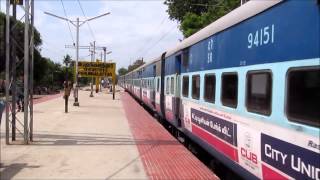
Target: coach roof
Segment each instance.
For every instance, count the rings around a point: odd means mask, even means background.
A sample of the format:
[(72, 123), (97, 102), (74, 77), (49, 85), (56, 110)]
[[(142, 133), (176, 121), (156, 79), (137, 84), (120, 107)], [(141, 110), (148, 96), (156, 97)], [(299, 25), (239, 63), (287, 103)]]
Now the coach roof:
[(281, 2), (283, 1), (281, 0), (269, 0), (265, 1), (261, 0), (252, 0), (237, 8), (226, 15), (222, 17), (217, 20), (186, 39), (173, 48), (168, 50), (166, 54), (166, 57), (170, 56), (178, 51), (186, 48), (194, 44), (198, 43), (198, 42), (226, 29), (243, 21), (264, 11)]
[(143, 65), (138, 67), (132, 71), (130, 72), (134, 72), (138, 71), (143, 68), (147, 66), (155, 63), (159, 61), (160, 61), (161, 57), (158, 57), (152, 60), (152, 61), (145, 63), (147, 64), (143, 64)]

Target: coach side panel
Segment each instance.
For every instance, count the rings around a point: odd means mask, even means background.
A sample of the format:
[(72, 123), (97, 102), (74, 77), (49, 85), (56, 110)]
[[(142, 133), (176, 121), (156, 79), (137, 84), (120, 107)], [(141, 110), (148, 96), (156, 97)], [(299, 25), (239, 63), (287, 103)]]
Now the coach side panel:
[(319, 112), (316, 107), (320, 107), (319, 91), (320, 85), (319, 24), (320, 20), (319, 5), (316, 0), (304, 1), (292, 1), (284, 1), (284, 2), (242, 23), (210, 37), (190, 47), (189, 52), (189, 62), (182, 66), (182, 73), (180, 79), (182, 84), (181, 95), (183, 112), (182, 116), (184, 129), (201, 144), (206, 143), (205, 148), (210, 152), (217, 151), (227, 159), (225, 163), (233, 162), (234, 169), (242, 168), (256, 177), (264, 179), (320, 179)]

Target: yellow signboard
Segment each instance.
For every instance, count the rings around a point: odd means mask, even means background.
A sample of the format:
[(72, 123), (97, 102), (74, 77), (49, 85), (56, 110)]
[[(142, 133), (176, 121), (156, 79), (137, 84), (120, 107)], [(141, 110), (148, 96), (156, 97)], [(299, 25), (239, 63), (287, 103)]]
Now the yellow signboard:
[(100, 78), (105, 77), (112, 77), (112, 87), (113, 99), (115, 99), (115, 88), (116, 76), (115, 72), (116, 68), (116, 64), (114, 63), (105, 63), (100, 61), (94, 62), (79, 61), (78, 64), (78, 77), (95, 77), (96, 79), (96, 87), (99, 87), (100, 79)]
[(10, 0), (10, 4), (13, 5), (14, 4), (19, 5), (23, 5), (23, 0)]
[(115, 72), (116, 64), (114, 63), (93, 62), (87, 62), (81, 61), (79, 62), (78, 63), (78, 73), (79, 77), (113, 77), (115, 76)]

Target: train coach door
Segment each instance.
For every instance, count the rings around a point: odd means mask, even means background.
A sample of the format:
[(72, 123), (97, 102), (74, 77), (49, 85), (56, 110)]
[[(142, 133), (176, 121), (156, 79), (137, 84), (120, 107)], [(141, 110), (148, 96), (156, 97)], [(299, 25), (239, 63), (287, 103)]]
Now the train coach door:
[(138, 75), (139, 87), (138, 85), (139, 91), (139, 99), (143, 100), (142, 99), (142, 82), (143, 84), (142, 79), (142, 70), (140, 70), (139, 72), (138, 70)]
[(161, 86), (160, 95), (160, 107), (162, 116), (165, 117), (165, 110), (164, 101), (165, 103), (164, 98), (164, 92), (165, 78), (164, 80), (165, 76), (165, 58), (166, 52), (162, 54), (161, 59), (161, 83), (160, 88)]
[(150, 94), (151, 98), (151, 102), (154, 109), (156, 108), (155, 103), (156, 91), (156, 87), (155, 89), (156, 81), (155, 83), (156, 79), (156, 65), (153, 65), (153, 72), (152, 76), (153, 76), (151, 88), (151, 96)]
[(174, 107), (173, 107), (175, 118), (176, 119), (178, 123), (178, 127), (182, 126), (181, 125), (181, 121), (179, 117), (180, 109), (180, 91), (181, 85), (180, 80), (181, 68), (181, 64), (182, 56), (183, 55), (179, 54), (175, 56), (175, 73), (176, 71), (175, 78), (175, 85), (174, 100), (174, 104), (173, 102)]

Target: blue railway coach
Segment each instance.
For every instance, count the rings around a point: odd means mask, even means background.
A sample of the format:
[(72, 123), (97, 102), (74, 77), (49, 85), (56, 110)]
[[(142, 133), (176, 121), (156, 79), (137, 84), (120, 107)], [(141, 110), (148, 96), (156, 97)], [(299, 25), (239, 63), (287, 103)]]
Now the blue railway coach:
[(177, 46), (165, 52), (155, 61), (128, 74), (121, 79), (121, 85), (145, 102), (127, 83), (141, 79), (140, 75), (131, 75), (145, 69), (150, 72), (150, 76), (143, 76), (144, 80), (152, 80), (149, 88), (154, 94), (154, 103), (151, 107), (163, 118), (177, 128), (178, 134), (182, 133), (207, 150), (210, 154), (243, 177), (253, 179), (320, 179), (320, 108), (320, 2), (316, 0), (275, 0), (271, 1), (250, 1), (183, 41)]
[(141, 67), (142, 77), (141, 75), (141, 80), (142, 84), (141, 85), (142, 92), (142, 96), (141, 100), (150, 108), (154, 110), (155, 108), (155, 91), (154, 84), (156, 73), (156, 66), (154, 62), (151, 62)]

